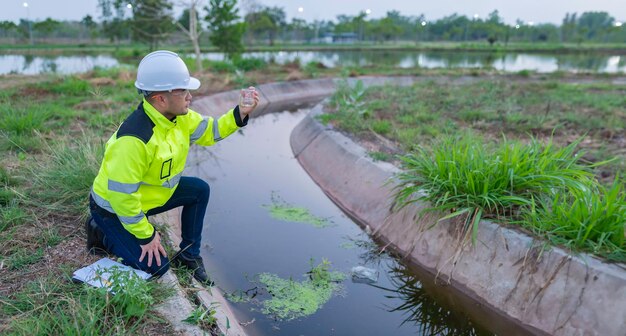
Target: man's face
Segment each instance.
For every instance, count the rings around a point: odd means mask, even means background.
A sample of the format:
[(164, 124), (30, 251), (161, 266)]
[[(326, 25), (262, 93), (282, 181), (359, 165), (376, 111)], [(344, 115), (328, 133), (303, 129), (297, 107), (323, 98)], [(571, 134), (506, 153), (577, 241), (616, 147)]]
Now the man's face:
[(191, 102), (192, 95), (190, 94), (189, 90), (181, 89), (177, 89), (167, 93), (165, 95), (167, 103), (167, 109), (169, 113), (173, 116), (184, 115), (188, 113), (188, 109)]

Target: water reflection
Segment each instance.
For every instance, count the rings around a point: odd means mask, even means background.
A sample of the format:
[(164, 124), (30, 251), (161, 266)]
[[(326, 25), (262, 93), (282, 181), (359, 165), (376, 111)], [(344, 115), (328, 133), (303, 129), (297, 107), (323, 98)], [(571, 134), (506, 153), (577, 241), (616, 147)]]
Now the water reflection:
[(104, 68), (117, 66), (121, 63), (113, 57), (108, 55), (103, 55), (89, 56), (85, 55), (67, 56), (37, 56), (25, 54), (26, 55), (0, 55), (0, 75), (7, 74), (16, 74), (33, 75), (47, 73), (69, 74), (86, 72), (98, 67)]
[[(253, 57), (280, 64), (290, 63), (297, 60), (302, 64), (313, 62), (318, 62), (330, 68), (341, 66), (354, 66), (365, 67), (377, 65), (405, 68), (421, 67), (426, 68), (491, 68), (502, 71), (515, 72), (525, 70), (530, 70), (540, 72), (567, 71), (585, 71), (614, 73), (619, 72), (626, 72), (625, 56), (615, 55), (558, 54), (499, 53), (477, 52), (421, 52), (399, 51), (300, 51), (282, 52), (255, 52), (245, 53), (243, 57)], [(205, 53), (202, 58), (219, 61), (224, 60), (223, 53)]]
[(389, 273), (390, 282), (396, 288), (382, 288), (390, 293), (386, 298), (399, 300), (403, 303), (398, 306), (388, 308), (388, 312), (402, 312), (405, 317), (403, 324), (411, 324), (415, 326), (418, 335), (466, 336), (489, 335), (495, 335), (477, 325), (468, 318), (457, 311), (453, 311), (433, 298), (433, 292), (429, 293), (411, 271), (399, 264), (392, 268)]

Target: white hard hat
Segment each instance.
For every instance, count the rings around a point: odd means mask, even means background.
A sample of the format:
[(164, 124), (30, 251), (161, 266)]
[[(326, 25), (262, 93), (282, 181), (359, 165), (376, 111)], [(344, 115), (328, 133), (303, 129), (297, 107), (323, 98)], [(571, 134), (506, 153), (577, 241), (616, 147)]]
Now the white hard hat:
[(138, 90), (146, 92), (165, 91), (170, 91), (176, 89), (186, 89), (195, 90), (200, 87), (200, 82), (197, 78), (190, 77), (188, 69), (184, 62), (177, 54), (170, 51), (163, 50), (159, 50), (146, 55), (139, 64), (135, 86)]

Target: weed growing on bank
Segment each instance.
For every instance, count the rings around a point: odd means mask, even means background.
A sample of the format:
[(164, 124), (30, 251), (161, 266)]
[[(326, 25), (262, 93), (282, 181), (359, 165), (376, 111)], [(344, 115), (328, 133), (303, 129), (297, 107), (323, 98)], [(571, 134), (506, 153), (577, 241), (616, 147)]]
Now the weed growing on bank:
[(210, 330), (216, 326), (217, 320), (215, 316), (216, 311), (214, 306), (207, 308), (201, 305), (194, 309), (191, 313), (187, 318), (182, 321), (201, 327), (204, 330)]
[(626, 197), (622, 183), (617, 178), (612, 187), (606, 187), (595, 180), (591, 172), (592, 166), (583, 164), (576, 150), (580, 139), (565, 147), (557, 147), (550, 141), (544, 144), (533, 139), (529, 144), (504, 139), (497, 145), (472, 135), (464, 135), (447, 136), (434, 142), (429, 149), (417, 147), (416, 152), (401, 156), (404, 170), (398, 176), (399, 182), (396, 188), (396, 204), (399, 209), (418, 200), (432, 204), (425, 211), (440, 211), (446, 214), (441, 220), (460, 216), (463, 220), (463, 232), (470, 232), (474, 241), (480, 220), (486, 218), (522, 226), (538, 236), (576, 251), (585, 251), (617, 261), (626, 261), (626, 246), (624, 238), (624, 231), (626, 220)]

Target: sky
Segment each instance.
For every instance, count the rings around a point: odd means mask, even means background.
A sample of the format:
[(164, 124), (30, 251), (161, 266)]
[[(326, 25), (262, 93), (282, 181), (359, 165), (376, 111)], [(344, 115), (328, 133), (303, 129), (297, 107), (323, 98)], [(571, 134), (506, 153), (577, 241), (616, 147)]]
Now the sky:
[[(471, 17), (477, 15), (484, 18), (495, 9), (499, 10), (500, 16), (510, 25), (517, 19), (527, 22), (544, 23), (560, 23), (567, 12), (606, 11), (618, 21), (626, 22), (626, 0), (473, 0), (467, 1), (457, 0), (299, 0), (252, 0), (264, 5), (283, 7), (289, 20), (295, 16), (309, 21), (316, 20), (336, 20), (336, 16), (341, 14), (356, 15), (361, 11), (369, 9), (371, 18), (384, 17), (387, 11), (398, 10), (402, 15), (411, 16), (425, 15), (428, 20), (435, 20), (454, 13)], [(25, 17), (35, 20), (42, 20), (48, 17), (58, 20), (79, 20), (88, 14), (98, 20), (97, 0), (0, 0), (0, 21), (8, 20), (16, 22)], [(173, 3), (181, 3), (185, 0), (174, 0)], [(24, 6), (25, 1), (29, 7)]]

